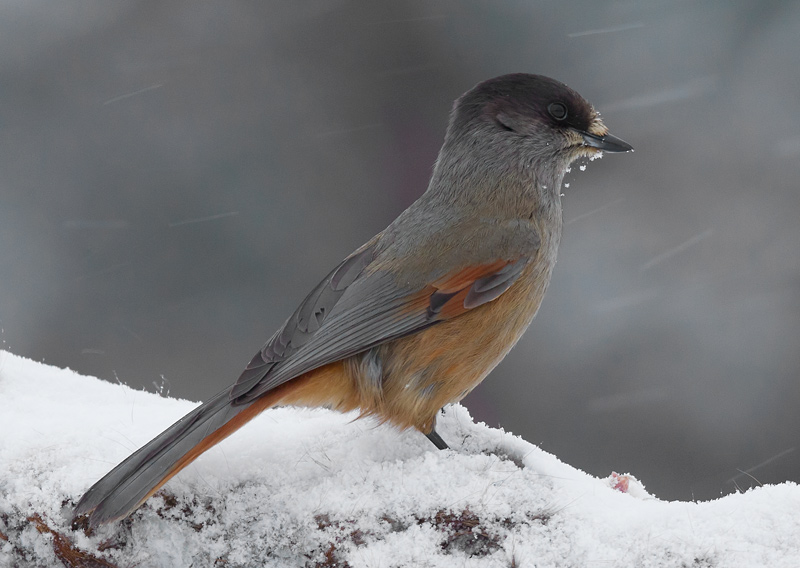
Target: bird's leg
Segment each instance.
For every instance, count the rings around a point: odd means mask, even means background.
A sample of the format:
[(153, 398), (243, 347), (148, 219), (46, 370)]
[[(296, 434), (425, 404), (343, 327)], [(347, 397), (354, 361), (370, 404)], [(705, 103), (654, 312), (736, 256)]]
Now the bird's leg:
[[(436, 431), (436, 417), (435, 414), (429, 423), (431, 424), (429, 433), (424, 433), (428, 439), (440, 450), (450, 449), (447, 444)], [(444, 408), (441, 408), (438, 413), (444, 413)]]
[(429, 433), (426, 434), (426, 437), (440, 450), (450, 449), (447, 444), (440, 436), (436, 431), (435, 428), (432, 428)]
[[(428, 437), (428, 438), (433, 444), (435, 446), (441, 450), (448, 450), (451, 448), (447, 444), (442, 438), (436, 430), (436, 417), (434, 417), (432, 421), (431, 427), (431, 431), (424, 435)], [(442, 408), (440, 412), (444, 412), (444, 408)]]

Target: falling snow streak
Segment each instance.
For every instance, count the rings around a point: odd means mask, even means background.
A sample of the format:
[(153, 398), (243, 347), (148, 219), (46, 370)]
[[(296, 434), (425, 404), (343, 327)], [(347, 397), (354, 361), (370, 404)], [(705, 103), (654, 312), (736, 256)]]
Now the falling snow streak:
[(644, 271), (686, 250), (713, 234), (713, 229), (708, 229), (684, 242), (677, 246), (658, 255), (642, 265), (639, 270)]
[(238, 211), (235, 211), (203, 217), (183, 220), (170, 223), (167, 226), (171, 228), (185, 225), (205, 222), (212, 221), (220, 219), (238, 215), (239, 213)]
[(716, 81), (716, 76), (709, 76), (696, 79), (675, 87), (654, 92), (603, 105), (604, 112), (611, 112), (632, 109), (647, 108), (662, 104), (693, 98), (706, 94), (712, 91)]
[(80, 351), (81, 355), (105, 355), (105, 351), (100, 349), (94, 348), (85, 348)]
[[(587, 212), (579, 215), (565, 222), (565, 225), (568, 225), (577, 221), (581, 220), (612, 207), (617, 204), (625, 200), (626, 199), (621, 197), (611, 201), (597, 208)], [(567, 187), (568, 183), (564, 185)]]
[(341, 135), (353, 133), (368, 130), (379, 128), (383, 126), (383, 123), (373, 123), (365, 125), (351, 128), (339, 129), (331, 130), (317, 133), (315, 137), (321, 138), (331, 136)]
[(597, 29), (571, 33), (567, 34), (567, 37), (573, 38), (601, 34), (619, 32), (644, 27), (645, 24), (641, 22), (637, 22), (633, 23)]
[(108, 105), (122, 100), (142, 94), (146, 92), (154, 90), (159, 88), (163, 86), (163, 83), (159, 83), (137, 90), (133, 92), (121, 95), (107, 100), (103, 102), (103, 105)]
[(393, 19), (368, 22), (364, 25), (379, 25), (390, 24), (409, 23), (429, 21), (435, 20), (439, 20), (447, 18), (449, 16), (442, 14), (444, 15), (433, 15), (420, 17), (401, 19)]
[(621, 393), (594, 398), (588, 404), (588, 409), (593, 413), (600, 413), (617, 412), (626, 409), (634, 408), (654, 404), (669, 397), (664, 389), (646, 389), (644, 390)]
[(789, 448), (746, 470), (739, 470), (739, 474), (729, 479), (727, 483), (736, 483), (737, 480), (743, 476), (749, 476), (761, 485), (761, 483), (751, 475), (753, 472), (795, 451), (796, 447), (791, 447)]
[(636, 306), (658, 297), (658, 290), (648, 290), (638, 293), (629, 294), (615, 297), (597, 303), (594, 309), (598, 313), (607, 314), (619, 310)]

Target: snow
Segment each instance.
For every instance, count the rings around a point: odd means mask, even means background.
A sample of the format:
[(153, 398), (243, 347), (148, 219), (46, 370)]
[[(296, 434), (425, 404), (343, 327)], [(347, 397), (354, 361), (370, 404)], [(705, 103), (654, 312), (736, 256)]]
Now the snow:
[(347, 566), (351, 567), (668, 566), (800, 566), (800, 489), (794, 483), (766, 486), (703, 503), (662, 501), (648, 494), (633, 476), (613, 474), (604, 480), (589, 476), (514, 435), (473, 422), (465, 408), (454, 405), (440, 418), (438, 430), (454, 449), (440, 452), (423, 436), (320, 409), (279, 408), (266, 412), (186, 469), (126, 521), (103, 526), (90, 536), (68, 524), (71, 508), (84, 491), (105, 472), (194, 406), (191, 402), (165, 398), (0, 352), (0, 566)]

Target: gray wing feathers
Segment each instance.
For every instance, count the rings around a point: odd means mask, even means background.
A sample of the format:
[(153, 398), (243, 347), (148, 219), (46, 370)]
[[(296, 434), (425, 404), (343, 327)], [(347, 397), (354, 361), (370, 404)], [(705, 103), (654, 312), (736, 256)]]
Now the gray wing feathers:
[(157, 484), (163, 480), (177, 462), (204, 438), (225, 424), (246, 407), (235, 407), (231, 405), (226, 390), (186, 415), (133, 454), (91, 487), (76, 506), (73, 518), (90, 512), (89, 522), (93, 526), (124, 517), (135, 509)]
[[(346, 259), (321, 281), (303, 301), (294, 313), (253, 358), (230, 391), (229, 396), (238, 403), (244, 400), (242, 396), (247, 395), (247, 400), (252, 400), (251, 391), (283, 361), (292, 358), (293, 354), (310, 340), (322, 326), (336, 305), (350, 286), (373, 259), (374, 244), (368, 244)], [(281, 383), (270, 381), (271, 388)]]
[(236, 404), (249, 402), (286, 381), (327, 363), (342, 359), (382, 343), (435, 323), (426, 312), (427, 298), (420, 298), (422, 310), (411, 310), (408, 301), (415, 291), (399, 287), (390, 273), (376, 272), (357, 280), (342, 294), (338, 303), (331, 307), (324, 321), (313, 335), (303, 337), (304, 341), (297, 347), (291, 344), (291, 357), (276, 362), (258, 377), (254, 369), (245, 369), (251, 390), (245, 391), (240, 389), (231, 393)]

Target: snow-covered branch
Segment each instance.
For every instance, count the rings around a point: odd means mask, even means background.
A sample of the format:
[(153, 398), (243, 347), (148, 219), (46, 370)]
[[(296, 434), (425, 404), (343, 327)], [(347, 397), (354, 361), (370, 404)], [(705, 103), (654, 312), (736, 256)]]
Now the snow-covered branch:
[(763, 487), (706, 503), (667, 502), (651, 497), (633, 477), (613, 475), (600, 480), (573, 468), (518, 437), (474, 422), (462, 406), (449, 407), (437, 427), (454, 449), (439, 452), (423, 436), (328, 411), (282, 408), (268, 411), (195, 462), (128, 519), (101, 528), (92, 535), (69, 525), (70, 509), (85, 490), (114, 465), (194, 406), (191, 402), (164, 398), (0, 352), (0, 566), (215, 566), (428, 567), (597, 566), (800, 566), (800, 488), (791, 483)]

